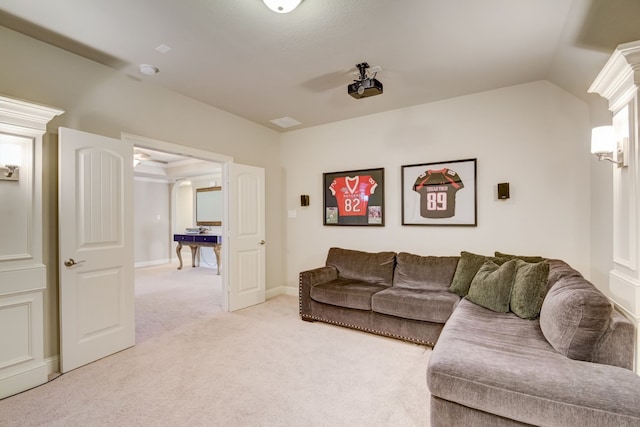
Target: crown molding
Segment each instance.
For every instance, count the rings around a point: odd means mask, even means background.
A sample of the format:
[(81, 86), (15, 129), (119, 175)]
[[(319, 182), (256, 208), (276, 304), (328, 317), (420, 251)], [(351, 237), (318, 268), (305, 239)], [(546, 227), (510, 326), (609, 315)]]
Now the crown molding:
[(15, 98), (0, 96), (0, 122), (6, 123), (11, 125), (29, 128), (45, 132), (47, 123), (55, 117), (64, 113), (64, 110), (44, 105), (36, 104)]

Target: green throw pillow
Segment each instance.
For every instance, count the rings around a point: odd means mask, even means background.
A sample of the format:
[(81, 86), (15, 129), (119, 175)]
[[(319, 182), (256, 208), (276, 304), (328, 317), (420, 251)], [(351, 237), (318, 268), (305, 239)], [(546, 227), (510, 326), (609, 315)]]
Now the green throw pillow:
[(493, 311), (504, 313), (508, 312), (514, 280), (516, 272), (516, 260), (510, 260), (501, 265), (497, 264), (491, 260), (487, 260), (480, 268), (473, 279), (466, 297), (469, 301)]
[(496, 251), (495, 253), (495, 257), (510, 259), (518, 259), (531, 263), (538, 263), (544, 261), (544, 258), (540, 256), (526, 256), (507, 254)]
[(452, 282), (449, 289), (452, 292), (462, 297), (466, 296), (469, 290), (469, 288), (474, 277), (487, 258), (481, 255), (477, 255), (469, 252), (462, 251), (454, 275)]
[(546, 294), (549, 270), (549, 264), (545, 262), (529, 263), (522, 260), (517, 260), (515, 278), (510, 303), (511, 312), (524, 319), (535, 319), (539, 314)]

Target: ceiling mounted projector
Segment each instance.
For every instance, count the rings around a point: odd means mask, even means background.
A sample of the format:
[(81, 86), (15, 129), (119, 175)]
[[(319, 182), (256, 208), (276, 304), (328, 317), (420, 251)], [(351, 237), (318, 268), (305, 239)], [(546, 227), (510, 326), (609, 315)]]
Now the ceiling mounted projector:
[(347, 86), (348, 94), (357, 99), (378, 95), (383, 93), (383, 84), (374, 77), (380, 69), (380, 67), (373, 67), (377, 70), (372, 77), (368, 76), (367, 70), (370, 68), (368, 63), (364, 62), (356, 65), (359, 71), (359, 79), (353, 81), (355, 82)]

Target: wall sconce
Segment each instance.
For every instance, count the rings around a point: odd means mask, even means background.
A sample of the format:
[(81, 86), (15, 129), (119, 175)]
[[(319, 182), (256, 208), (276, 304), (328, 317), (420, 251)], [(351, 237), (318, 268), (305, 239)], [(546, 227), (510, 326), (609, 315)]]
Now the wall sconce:
[(288, 13), (294, 10), (303, 0), (263, 0), (264, 3), (268, 8), (277, 13), (282, 13), (280, 14)]
[(0, 144), (0, 180), (19, 181), (19, 169), (21, 165), (21, 148), (19, 145), (11, 144)]
[(625, 156), (626, 146), (628, 143), (628, 138), (623, 138), (621, 142), (616, 140), (615, 134), (613, 126), (600, 126), (592, 129), (591, 148), (591, 153), (597, 156), (600, 161), (607, 160), (617, 165), (619, 168), (627, 166)]

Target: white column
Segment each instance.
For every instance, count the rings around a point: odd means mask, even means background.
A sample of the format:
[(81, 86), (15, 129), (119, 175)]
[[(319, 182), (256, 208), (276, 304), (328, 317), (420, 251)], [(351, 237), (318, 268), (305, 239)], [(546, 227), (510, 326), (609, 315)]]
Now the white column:
[(610, 166), (613, 170), (613, 269), (609, 275), (609, 295), (618, 309), (635, 324), (636, 332), (635, 373), (640, 372), (640, 223), (640, 151), (638, 145), (640, 133), (640, 111), (638, 103), (640, 92), (640, 41), (619, 45), (588, 91), (597, 93), (609, 101), (609, 110), (613, 113), (613, 124), (617, 139), (624, 142), (627, 147), (625, 153), (627, 167)]
[[(18, 180), (0, 180), (0, 399), (46, 382), (48, 371), (44, 358), (44, 338), (43, 293), (47, 286), (46, 267), (43, 263), (42, 170), (42, 138), (48, 122), (64, 111), (0, 96), (0, 143), (6, 152), (15, 147), (19, 153)], [(3, 152), (0, 148), (0, 164)]]

